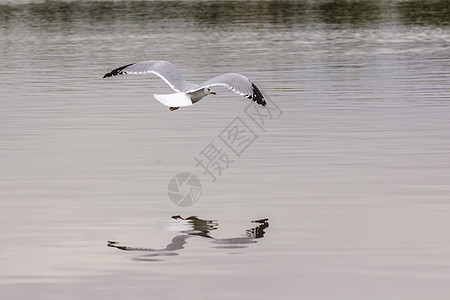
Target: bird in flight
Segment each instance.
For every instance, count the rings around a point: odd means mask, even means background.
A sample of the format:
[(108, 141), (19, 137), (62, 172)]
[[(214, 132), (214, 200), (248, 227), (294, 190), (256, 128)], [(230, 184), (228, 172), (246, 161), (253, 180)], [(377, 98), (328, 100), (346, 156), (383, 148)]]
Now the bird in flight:
[(206, 96), (210, 94), (217, 94), (209, 88), (215, 86), (224, 86), (230, 89), (236, 93), (255, 101), (258, 105), (266, 106), (266, 102), (262, 93), (248, 78), (243, 75), (236, 73), (226, 73), (210, 79), (199, 85), (190, 83), (184, 80), (171, 63), (166, 61), (162, 61), (150, 60), (126, 65), (115, 69), (103, 76), (105, 78), (118, 75), (131, 74), (145, 74), (149, 73), (157, 75), (167, 83), (176, 93), (168, 94), (155, 94), (153, 95), (158, 101), (167, 106), (172, 111), (176, 110), (180, 108), (192, 105), (199, 101)]

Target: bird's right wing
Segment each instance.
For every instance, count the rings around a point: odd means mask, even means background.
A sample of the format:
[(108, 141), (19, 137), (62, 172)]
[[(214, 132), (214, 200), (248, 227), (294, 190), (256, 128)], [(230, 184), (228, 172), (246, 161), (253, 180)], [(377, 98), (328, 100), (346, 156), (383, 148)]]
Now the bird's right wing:
[(259, 105), (266, 106), (266, 102), (264, 96), (255, 84), (249, 80), (246, 76), (236, 73), (227, 73), (215, 77), (206, 81), (193, 90), (187, 92), (191, 92), (202, 89), (206, 87), (219, 86), (224, 86), (230, 89), (234, 92), (258, 103)]
[(150, 60), (126, 65), (115, 69), (108, 73), (102, 77), (105, 78), (118, 75), (131, 74), (146, 74), (150, 73), (158, 76), (166, 82), (174, 91), (179, 92), (184, 92), (191, 89), (198, 87), (197, 85), (186, 82), (171, 63), (166, 61), (160, 61)]

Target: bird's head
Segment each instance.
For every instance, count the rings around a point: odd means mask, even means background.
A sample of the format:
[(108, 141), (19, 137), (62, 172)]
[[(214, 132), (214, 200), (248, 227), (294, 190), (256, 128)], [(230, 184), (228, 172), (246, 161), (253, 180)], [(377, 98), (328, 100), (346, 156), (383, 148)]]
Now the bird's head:
[(204, 91), (206, 95), (211, 94), (216, 95), (216, 92), (213, 91), (209, 88), (205, 88)]

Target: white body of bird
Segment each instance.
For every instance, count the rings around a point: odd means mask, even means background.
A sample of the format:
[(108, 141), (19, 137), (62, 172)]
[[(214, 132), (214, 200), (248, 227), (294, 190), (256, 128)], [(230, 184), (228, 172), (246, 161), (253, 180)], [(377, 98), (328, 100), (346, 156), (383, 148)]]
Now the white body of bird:
[(180, 92), (176, 93), (166, 94), (153, 94), (154, 98), (164, 105), (170, 107), (184, 107), (189, 106), (193, 104), (190, 98), (187, 94)]

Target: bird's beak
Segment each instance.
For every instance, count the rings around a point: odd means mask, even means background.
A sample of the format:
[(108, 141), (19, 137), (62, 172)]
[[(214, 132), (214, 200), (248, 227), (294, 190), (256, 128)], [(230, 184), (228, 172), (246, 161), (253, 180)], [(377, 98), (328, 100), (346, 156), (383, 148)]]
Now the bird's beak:
[(216, 95), (216, 92), (213, 91), (209, 92), (214, 95)]

